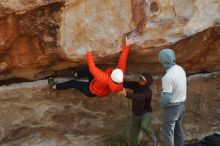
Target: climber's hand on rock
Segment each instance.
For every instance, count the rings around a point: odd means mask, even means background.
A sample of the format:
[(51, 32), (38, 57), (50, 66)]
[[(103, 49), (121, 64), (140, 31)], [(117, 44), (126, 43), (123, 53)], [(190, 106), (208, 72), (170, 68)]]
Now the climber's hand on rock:
[(129, 46), (136, 43), (135, 37), (128, 38), (126, 35), (126, 46)]
[(87, 47), (87, 52), (92, 52), (92, 51), (91, 47)]

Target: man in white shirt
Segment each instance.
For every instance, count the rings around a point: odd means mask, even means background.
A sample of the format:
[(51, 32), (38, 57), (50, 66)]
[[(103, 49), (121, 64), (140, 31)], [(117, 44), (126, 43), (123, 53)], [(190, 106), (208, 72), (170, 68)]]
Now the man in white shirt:
[(173, 50), (169, 49), (164, 49), (160, 51), (159, 56), (159, 60), (166, 71), (166, 74), (163, 76), (162, 81), (162, 86), (163, 90), (161, 93), (160, 106), (164, 108), (163, 117), (163, 129), (164, 145), (167, 146), (184, 146), (184, 135), (182, 126), (182, 122), (185, 110), (185, 105), (184, 105), (186, 98), (187, 83), (186, 78), (186, 74), (182, 67), (181, 67), (177, 65), (176, 64), (175, 54)]

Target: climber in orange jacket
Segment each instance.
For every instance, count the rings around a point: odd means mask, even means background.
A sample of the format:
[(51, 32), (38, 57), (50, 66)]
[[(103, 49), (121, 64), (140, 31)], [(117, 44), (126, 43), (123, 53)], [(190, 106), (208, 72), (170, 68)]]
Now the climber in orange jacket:
[(62, 90), (72, 88), (74, 88), (80, 91), (87, 96), (92, 97), (96, 96), (103, 97), (108, 95), (111, 93), (115, 93), (121, 91), (123, 88), (123, 84), (124, 76), (126, 69), (126, 64), (129, 51), (129, 46), (135, 43), (135, 38), (133, 37), (129, 38), (129, 40), (126, 36), (126, 42), (125, 46), (123, 46), (122, 50), (117, 67), (115, 69), (111, 68), (108, 68), (104, 71), (100, 69), (95, 65), (91, 49), (87, 48), (88, 69), (77, 72), (74, 73), (75, 78), (88, 77), (89, 81), (87, 82), (77, 80), (73, 80), (66, 82), (58, 84), (55, 84), (53, 78), (49, 78), (48, 81), (50, 87), (57, 90)]

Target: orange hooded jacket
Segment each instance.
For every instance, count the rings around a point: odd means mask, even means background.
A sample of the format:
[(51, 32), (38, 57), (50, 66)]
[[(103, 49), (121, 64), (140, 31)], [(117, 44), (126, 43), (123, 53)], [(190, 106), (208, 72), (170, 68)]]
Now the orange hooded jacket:
[[(121, 84), (114, 83), (111, 78), (111, 73), (113, 70), (113, 68), (107, 68), (107, 69), (103, 71), (100, 69), (96, 67), (93, 57), (92, 52), (87, 52), (87, 56), (89, 69), (94, 78), (91, 82), (90, 85), (90, 92), (98, 96), (103, 97), (108, 95), (112, 92), (117, 92), (121, 91), (123, 87), (123, 83)], [(122, 70), (125, 75), (126, 68), (126, 64), (129, 51), (129, 46), (124, 46), (122, 49), (122, 51), (118, 64), (117, 68)]]

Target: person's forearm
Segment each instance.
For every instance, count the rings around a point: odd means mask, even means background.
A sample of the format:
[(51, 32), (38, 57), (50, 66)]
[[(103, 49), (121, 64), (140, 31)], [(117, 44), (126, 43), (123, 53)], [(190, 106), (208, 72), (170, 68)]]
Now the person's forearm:
[(96, 80), (97, 80), (101, 82), (106, 82), (108, 81), (108, 77), (103, 71), (96, 67), (96, 65), (95, 65), (93, 57), (92, 52), (87, 52), (87, 56), (88, 62), (89, 70)]
[(121, 54), (119, 60), (118, 64), (118, 68), (122, 70), (123, 72), (124, 73), (125, 73), (127, 61), (127, 59), (129, 51), (129, 46), (125, 45), (126, 46), (123, 46)]
[(163, 92), (161, 93), (160, 106), (163, 107), (167, 106), (170, 102), (172, 98), (172, 94), (167, 92)]
[(128, 81), (124, 81), (123, 83), (123, 87), (126, 88), (133, 90), (137, 87), (138, 83), (136, 82)]
[(94, 74), (96, 66), (94, 62), (94, 58), (93, 57), (92, 52), (87, 52), (87, 56), (89, 71), (93, 74)]

